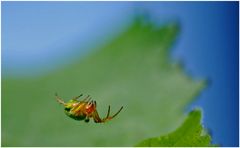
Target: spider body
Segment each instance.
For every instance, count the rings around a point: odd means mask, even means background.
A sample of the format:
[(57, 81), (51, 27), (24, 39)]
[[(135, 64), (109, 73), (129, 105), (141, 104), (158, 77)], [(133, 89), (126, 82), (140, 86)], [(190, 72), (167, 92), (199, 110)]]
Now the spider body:
[(78, 100), (82, 95), (82, 94), (76, 97), (75, 97), (67, 102), (65, 103), (56, 93), (56, 100), (61, 104), (64, 106), (64, 111), (66, 115), (73, 119), (78, 120), (84, 120), (85, 122), (89, 122), (90, 118), (93, 118), (94, 122), (99, 123), (103, 123), (108, 121), (112, 119), (118, 115), (122, 109), (123, 107), (120, 108), (117, 113), (116, 113), (112, 116), (110, 116), (110, 105), (108, 108), (108, 112), (106, 117), (102, 119), (99, 116), (96, 108), (97, 106), (96, 101), (91, 101), (91, 99), (89, 95), (84, 99), (80, 101)]

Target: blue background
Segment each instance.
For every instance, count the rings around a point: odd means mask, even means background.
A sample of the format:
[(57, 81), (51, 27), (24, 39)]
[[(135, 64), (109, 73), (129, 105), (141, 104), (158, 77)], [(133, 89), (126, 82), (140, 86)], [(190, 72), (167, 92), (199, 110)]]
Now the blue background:
[(91, 48), (105, 44), (110, 39), (126, 29), (130, 23), (135, 14), (144, 11), (149, 17), (149, 19), (159, 25), (172, 21), (178, 20), (181, 25), (181, 31), (177, 42), (172, 51), (172, 59), (183, 62), (186, 73), (196, 78), (205, 78), (210, 82), (208, 86), (193, 104), (192, 103), (190, 108), (197, 106), (203, 107), (204, 115), (203, 123), (208, 128), (212, 134), (214, 143), (222, 144), (220, 146), (238, 146), (239, 134), (239, 112), (238, 108), (239, 104), (238, 95), (238, 50), (239, 32), (238, 2), (2, 2), (2, 73), (3, 77), (11, 76), (14, 77), (34, 77), (44, 75), (65, 65), (71, 64), (75, 60), (85, 55)]

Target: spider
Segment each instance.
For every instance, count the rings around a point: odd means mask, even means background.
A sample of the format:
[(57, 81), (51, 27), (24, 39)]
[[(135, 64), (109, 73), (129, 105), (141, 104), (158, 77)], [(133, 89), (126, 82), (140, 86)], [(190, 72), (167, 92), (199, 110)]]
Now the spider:
[(123, 105), (114, 115), (110, 116), (110, 107), (109, 105), (107, 115), (106, 117), (102, 119), (100, 118), (96, 108), (96, 101), (91, 101), (91, 97), (89, 95), (82, 100), (81, 101), (77, 100), (84, 94), (78, 95), (80, 96), (75, 97), (68, 102), (66, 104), (57, 94), (56, 92), (55, 96), (57, 101), (58, 102), (63, 105), (64, 105), (64, 108), (66, 115), (76, 120), (84, 120), (85, 122), (89, 122), (90, 118), (93, 118), (94, 122), (97, 123), (104, 123), (112, 119), (118, 115), (123, 108)]

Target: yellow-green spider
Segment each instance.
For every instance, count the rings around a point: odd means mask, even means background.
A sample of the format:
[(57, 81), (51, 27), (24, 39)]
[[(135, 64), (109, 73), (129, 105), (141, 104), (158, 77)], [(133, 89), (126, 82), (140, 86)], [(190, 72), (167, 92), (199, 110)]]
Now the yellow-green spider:
[(122, 106), (114, 115), (110, 116), (110, 107), (109, 105), (107, 115), (106, 117), (102, 119), (100, 118), (96, 108), (96, 101), (91, 100), (90, 96), (89, 95), (82, 100), (81, 101), (77, 100), (84, 94), (78, 95), (80, 96), (75, 97), (66, 103), (57, 95), (57, 92), (55, 95), (57, 101), (64, 106), (64, 110), (66, 114), (66, 115), (76, 120), (84, 120), (85, 122), (89, 122), (90, 118), (93, 118), (94, 122), (97, 123), (103, 123), (108, 121), (112, 119), (118, 115), (123, 108)]

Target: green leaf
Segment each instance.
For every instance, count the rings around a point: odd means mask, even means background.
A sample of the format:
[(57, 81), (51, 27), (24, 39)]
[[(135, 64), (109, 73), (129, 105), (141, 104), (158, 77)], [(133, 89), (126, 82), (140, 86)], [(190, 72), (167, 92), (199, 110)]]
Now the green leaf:
[[(104, 47), (99, 47), (95, 49), (85, 57), (80, 59), (71, 65), (69, 65), (44, 76), (33, 78), (22, 78), (4, 77), (2, 81), (2, 140), (3, 146), (132, 146), (141, 139), (145, 139), (149, 137), (166, 134), (180, 126), (184, 119), (184, 108), (198, 95), (205, 85), (205, 81), (193, 79), (185, 74), (181, 65), (172, 63), (169, 57), (170, 53), (170, 49), (174, 44), (180, 29), (178, 23), (172, 23), (161, 26), (155, 26), (150, 23), (143, 23), (137, 20), (124, 32), (117, 37), (108, 42)], [(125, 106), (121, 113), (114, 119), (105, 124), (96, 124), (91, 121), (87, 124), (84, 122), (72, 120), (63, 113), (63, 107), (57, 103), (54, 97), (55, 91), (66, 101), (69, 99), (82, 93), (91, 95), (98, 104), (97, 108), (101, 117), (105, 117), (107, 110), (109, 104), (113, 112), (117, 111), (121, 106)]]
[(211, 143), (211, 139), (210, 135), (208, 135), (206, 131), (201, 124), (201, 111), (199, 110), (195, 110), (191, 112), (190, 112), (187, 118), (183, 124), (178, 129), (171, 133), (164, 136), (146, 139), (135, 146), (140, 147), (183, 147), (183, 146), (187, 147), (191, 147), (196, 146), (205, 147), (212, 146)]

